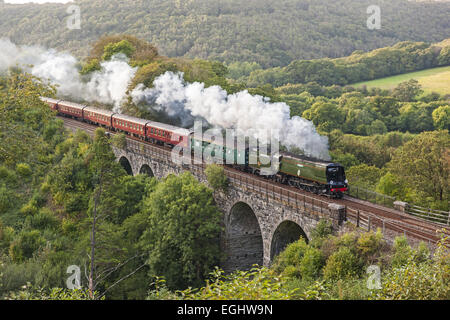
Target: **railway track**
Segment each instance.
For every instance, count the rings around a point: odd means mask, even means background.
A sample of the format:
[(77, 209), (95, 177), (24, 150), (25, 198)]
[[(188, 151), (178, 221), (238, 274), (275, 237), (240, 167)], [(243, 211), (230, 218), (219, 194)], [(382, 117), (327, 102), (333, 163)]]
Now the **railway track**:
[[(347, 219), (359, 225), (363, 225), (369, 229), (381, 228), (385, 232), (393, 232), (397, 234), (404, 234), (413, 238), (433, 244), (437, 242), (441, 237), (438, 231), (442, 231), (445, 235), (450, 236), (450, 228), (445, 226), (428, 221), (422, 220), (394, 209), (388, 208), (345, 195), (343, 199), (331, 199), (321, 195), (317, 195), (294, 187), (281, 184), (265, 178), (261, 176), (256, 176), (230, 167), (224, 166), (225, 174), (235, 183), (245, 184), (267, 195), (272, 192), (272, 197), (291, 204), (294, 198), (296, 203), (299, 199), (313, 208), (318, 208), (322, 209), (331, 203), (336, 203), (346, 207)], [(65, 126), (75, 131), (79, 129), (90, 132), (92, 136), (97, 126), (80, 121), (64, 117), (58, 117), (64, 121)], [(127, 139), (131, 140), (143, 145), (146, 148), (150, 148), (155, 154), (159, 153), (167, 159), (171, 158), (171, 148), (165, 146), (152, 144), (145, 142), (138, 138), (127, 136)], [(204, 169), (204, 164), (202, 165), (197, 165), (199, 171)], [(113, 135), (117, 133), (107, 130)]]

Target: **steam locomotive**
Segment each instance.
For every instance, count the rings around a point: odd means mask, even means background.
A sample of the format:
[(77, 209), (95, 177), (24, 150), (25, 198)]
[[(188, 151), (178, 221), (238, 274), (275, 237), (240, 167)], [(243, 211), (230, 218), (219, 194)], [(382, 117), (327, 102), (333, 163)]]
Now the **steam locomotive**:
[[(239, 145), (236, 141), (232, 147), (202, 138), (198, 138), (190, 130), (166, 124), (134, 117), (71, 102), (42, 97), (40, 99), (60, 115), (106, 128), (113, 131), (122, 132), (126, 134), (154, 144), (167, 145), (172, 147), (177, 146), (191, 150), (192, 154), (209, 154), (216, 159), (220, 158), (223, 162), (239, 170), (262, 176), (268, 179), (319, 194), (327, 195), (336, 198), (341, 198), (348, 187), (344, 167), (337, 163), (328, 162), (287, 152), (272, 154), (257, 147), (253, 147), (246, 143)], [(207, 148), (209, 153), (204, 153)]]

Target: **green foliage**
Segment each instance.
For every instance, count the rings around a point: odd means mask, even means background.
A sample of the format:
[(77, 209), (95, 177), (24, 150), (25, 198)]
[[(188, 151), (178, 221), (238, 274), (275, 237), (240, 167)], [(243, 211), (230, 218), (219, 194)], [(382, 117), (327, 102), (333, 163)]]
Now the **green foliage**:
[(339, 250), (331, 255), (328, 259), (326, 264), (323, 270), (324, 279), (329, 280), (335, 280), (351, 278), (356, 276), (361, 273), (361, 266), (358, 257), (346, 246), (339, 248)]
[(449, 160), (448, 153), (450, 149), (450, 140), (448, 130), (441, 131), (425, 132), (418, 135), (395, 152), (391, 161), (388, 165), (389, 171), (399, 178), (403, 183), (407, 184), (418, 193), (423, 194), (423, 198), (429, 197), (436, 202), (444, 202), (449, 200), (449, 182), (448, 178), (450, 174)]
[(17, 173), (23, 177), (28, 177), (31, 175), (32, 171), (29, 165), (25, 163), (19, 163), (16, 165), (16, 169)]
[(303, 257), (301, 260), (299, 267), (300, 273), (302, 278), (313, 279), (318, 278), (321, 274), (322, 267), (324, 266), (325, 262), (324, 256), (320, 250), (312, 247), (309, 247), (305, 252)]
[(291, 277), (294, 276), (299, 277), (299, 265), (304, 255), (308, 248), (306, 241), (302, 237), (299, 240), (288, 245), (275, 259), (273, 263), (273, 267), (276, 272), (281, 273), (285, 273), (286, 275)]
[[(358, 52), (346, 57), (331, 59), (327, 58), (308, 60), (295, 60), (285, 67), (253, 71), (248, 78), (248, 85), (253, 86), (269, 83), (275, 86), (282, 86), (289, 83), (293, 84), (315, 82), (325, 86), (338, 85), (344, 85), (414, 71), (441, 65), (448, 58), (444, 51), (441, 56), (430, 43), (404, 41), (393, 46), (374, 50), (366, 53)], [(410, 101), (420, 92), (415, 79), (407, 84), (402, 84), (394, 93), (403, 101)]]
[(376, 233), (372, 232), (368, 232), (361, 234), (357, 241), (356, 247), (359, 253), (366, 265), (370, 265), (376, 263), (380, 261), (380, 257), (386, 244), (383, 238), (383, 234), (379, 228)]
[(439, 64), (440, 65), (444, 66), (445, 65), (449, 65), (450, 63), (450, 46), (446, 46), (442, 48), (439, 55), (437, 59)]
[(143, 211), (148, 217), (148, 226), (140, 241), (142, 248), (149, 253), (148, 263), (150, 270), (150, 275), (164, 276), (167, 281), (168, 287), (177, 289), (200, 284), (220, 258), (219, 241), (221, 214), (213, 202), (212, 191), (197, 181), (191, 173), (187, 172), (178, 177), (170, 175), (162, 182), (158, 184), (153, 192), (143, 200)]
[(433, 111), (432, 115), (434, 126), (436, 129), (441, 130), (450, 130), (450, 106), (446, 105), (447, 106), (441, 106), (437, 108)]
[(376, 187), (376, 192), (398, 198), (402, 198), (406, 193), (406, 188), (399, 178), (390, 172), (388, 172), (383, 176), (381, 177)]
[(316, 102), (311, 108), (303, 112), (302, 116), (306, 119), (310, 120), (317, 126), (318, 130), (329, 132), (335, 129), (339, 128), (339, 124), (344, 121), (344, 116), (341, 110), (337, 108), (332, 104), (330, 103)]
[(115, 147), (123, 149), (126, 149), (127, 143), (126, 136), (124, 133), (121, 133), (114, 135), (111, 140), (111, 142)]
[[(135, 34), (158, 45), (165, 55), (172, 57), (219, 59), (231, 63), (238, 61), (255, 62), (264, 67), (283, 66), (296, 59), (310, 59), (326, 57), (339, 57), (351, 54), (351, 64), (345, 69), (338, 63), (336, 70), (344, 69), (352, 80), (361, 75), (379, 74), (388, 71), (395, 73), (401, 68), (410, 69), (413, 63), (428, 64), (439, 51), (431, 55), (425, 46), (411, 49), (404, 45), (389, 51), (382, 51), (373, 56), (362, 52), (389, 45), (399, 40), (440, 41), (450, 34), (448, 25), (435, 22), (448, 20), (448, 7), (446, 3), (423, 3), (392, 1), (383, 5), (383, 17), (389, 24), (389, 31), (374, 37), (372, 31), (365, 27), (366, 9), (372, 3), (368, 0), (360, 1), (343, 0), (338, 3), (334, 1), (290, 1), (274, 2), (266, 0), (251, 2), (239, 0), (227, 0), (221, 1), (201, 0), (188, 2), (172, 0), (163, 2), (155, 1), (134, 2), (111, 0), (82, 0), (79, 5), (83, 8), (83, 25), (79, 36), (74, 35), (73, 31), (66, 28), (65, 23), (55, 23), (53, 18), (66, 16), (66, 6), (50, 6), (38, 7), (32, 4), (17, 6), (6, 4), (0, 5), (0, 21), (6, 22), (0, 26), (0, 33), (23, 44), (37, 43), (51, 47), (74, 51), (80, 56), (85, 55), (90, 44), (101, 35), (122, 33)], [(380, 63), (379, 58), (389, 56), (392, 62), (388, 64)], [(420, 49), (422, 54), (410, 59), (408, 49), (414, 53)], [(446, 63), (445, 54), (441, 51), (441, 63)], [(135, 43), (127, 39), (131, 43), (139, 50)]]
[(15, 240), (11, 244), (9, 250), (9, 254), (11, 258), (15, 262), (22, 262), (26, 259), (31, 258), (36, 251), (41, 248), (45, 245), (45, 241), (42, 237), (40, 232), (37, 230), (33, 230), (31, 231), (25, 231), (21, 232)]
[(414, 98), (423, 92), (420, 85), (418, 81), (414, 79), (412, 79), (405, 82), (401, 83), (394, 89), (392, 94), (396, 98), (401, 101), (407, 102), (414, 101)]
[(111, 43), (107, 44), (104, 48), (104, 53), (101, 59), (105, 61), (109, 60), (115, 55), (120, 53), (123, 54), (129, 58), (133, 55), (136, 50), (136, 49), (131, 43), (126, 40), (123, 40), (116, 43)]
[(382, 289), (372, 293), (372, 299), (407, 300), (437, 300), (442, 299), (447, 301), (450, 297), (450, 257), (448, 249), (445, 245), (449, 238), (442, 237), (438, 244), (432, 259), (428, 259), (429, 252), (425, 245), (421, 244), (417, 250), (411, 250), (405, 243), (405, 239), (396, 239), (396, 246), (399, 257), (393, 267), (382, 279)]
[[(56, 288), (46, 289), (38, 287), (37, 288), (32, 286), (30, 282), (18, 291), (9, 292), (3, 299), (10, 300), (91, 300), (88, 289), (72, 289), (74, 290), (60, 288)], [(104, 296), (103, 298), (100, 300), (104, 300)]]
[(80, 74), (84, 75), (97, 71), (101, 70), (101, 68), (99, 60), (94, 58), (85, 64), (83, 66), (81, 72), (80, 70)]
[(217, 268), (212, 273), (212, 279), (208, 281), (206, 286), (196, 290), (188, 289), (179, 292), (183, 300), (275, 300), (288, 300), (293, 298), (296, 290), (286, 290), (286, 278), (275, 274), (271, 270), (264, 267), (255, 267), (248, 271), (237, 271), (225, 276), (223, 271)]
[(413, 250), (409, 245), (406, 237), (404, 236), (400, 236), (402, 237), (396, 237), (394, 241), (393, 250), (393, 255), (392, 260), (391, 262), (394, 267), (401, 267), (407, 264), (410, 258), (413, 254)]
[(208, 165), (205, 171), (206, 176), (209, 184), (215, 190), (221, 190), (226, 191), (226, 190), (228, 186), (228, 179), (226, 175), (225, 176), (224, 168), (215, 164), (211, 164), (209, 165)]
[(374, 189), (377, 183), (382, 175), (383, 171), (375, 166), (369, 166), (365, 164), (354, 166), (347, 170), (346, 171), (346, 176), (348, 180), (350, 185), (358, 186), (369, 189)]

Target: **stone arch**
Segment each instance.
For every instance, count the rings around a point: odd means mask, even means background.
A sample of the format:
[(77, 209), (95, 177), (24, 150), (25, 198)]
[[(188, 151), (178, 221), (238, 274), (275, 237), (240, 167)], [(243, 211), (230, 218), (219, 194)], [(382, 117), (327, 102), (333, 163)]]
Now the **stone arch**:
[(154, 173), (151, 167), (147, 164), (143, 164), (140, 169), (139, 172), (139, 174), (145, 174), (149, 176), (150, 177), (154, 177)]
[(264, 250), (263, 239), (259, 223), (254, 211), (249, 205), (241, 201), (239, 201), (232, 206), (226, 222), (225, 241), (225, 247), (226, 259), (223, 265), (224, 271), (245, 270), (250, 269), (254, 264), (263, 265), (263, 258)]
[(271, 246), (270, 253), (270, 261), (273, 261), (274, 258), (285, 249), (287, 245), (298, 240), (302, 237), (308, 242), (307, 234), (304, 231), (297, 223), (290, 220), (285, 220), (279, 224), (275, 230), (272, 236)]
[(133, 172), (131, 164), (127, 157), (123, 156), (121, 156), (119, 160), (119, 162), (125, 170), (129, 175), (133, 175)]

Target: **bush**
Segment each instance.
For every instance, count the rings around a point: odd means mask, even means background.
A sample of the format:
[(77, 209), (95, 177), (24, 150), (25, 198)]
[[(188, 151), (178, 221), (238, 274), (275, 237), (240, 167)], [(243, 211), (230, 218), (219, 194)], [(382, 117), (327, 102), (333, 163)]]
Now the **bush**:
[(347, 279), (358, 276), (361, 270), (361, 266), (358, 257), (347, 247), (341, 247), (338, 251), (332, 254), (328, 259), (323, 271), (325, 280), (332, 280)]
[[(305, 253), (308, 249), (308, 246), (306, 242), (303, 238), (299, 238), (301, 239), (288, 245), (283, 252), (278, 255), (275, 259), (274, 264), (273, 262), (273, 267), (276, 272), (280, 273), (284, 272), (287, 267), (293, 267), (299, 270), (299, 266), (302, 259)], [(285, 271), (290, 274), (295, 274), (291, 268)]]
[(321, 270), (325, 262), (325, 260), (321, 251), (315, 248), (310, 247), (306, 251), (300, 263), (299, 267), (302, 278), (313, 279), (317, 278), (321, 275)]
[(58, 226), (59, 222), (58, 220), (52, 212), (47, 208), (44, 208), (39, 211), (39, 213), (33, 216), (28, 216), (26, 219), (26, 223), (33, 229), (44, 230), (48, 228), (50, 229), (55, 228)]
[(286, 278), (275, 275), (270, 269), (256, 267), (248, 271), (237, 271), (228, 275), (224, 275), (224, 272), (216, 268), (212, 275), (213, 277), (206, 287), (195, 290), (188, 289), (181, 292), (183, 300), (227, 300), (231, 299), (236, 300), (265, 300), (269, 299), (284, 300), (292, 299), (296, 290), (286, 290)]
[(412, 249), (409, 245), (406, 236), (399, 236), (394, 239), (393, 251), (393, 255), (391, 263), (394, 268), (396, 267), (400, 267), (407, 264), (409, 260), (413, 253)]
[(32, 257), (35, 251), (37, 250), (45, 244), (45, 240), (40, 236), (40, 231), (36, 230), (26, 232), (22, 232), (17, 239), (12, 242), (9, 249), (9, 253), (11, 258), (14, 262), (21, 262)]
[(411, 259), (404, 265), (400, 267), (396, 267), (383, 277), (382, 288), (374, 294), (374, 299), (403, 300), (431, 300), (442, 299), (446, 300), (450, 299), (450, 290), (449, 283), (444, 278), (445, 274), (441, 271), (437, 265), (430, 266), (426, 264), (417, 264)]
[(321, 247), (325, 239), (332, 234), (333, 230), (332, 226), (330, 221), (323, 219), (322, 219), (312, 231), (311, 234), (311, 240), (310, 245), (317, 248)]
[(357, 247), (358, 251), (364, 259), (367, 264), (373, 264), (380, 255), (385, 242), (383, 239), (383, 235), (379, 229), (378, 229), (376, 233), (372, 232), (368, 232), (361, 234), (357, 242)]
[(8, 168), (4, 166), (0, 166), (0, 181), (4, 182), (8, 184), (12, 184), (15, 185), (17, 181), (17, 177), (15, 172), (13, 170), (9, 170)]
[(12, 207), (14, 197), (14, 193), (8, 188), (3, 184), (4, 185), (0, 186), (0, 214), (4, 213), (5, 212)]
[(228, 180), (226, 174), (225, 176), (224, 168), (218, 165), (214, 164), (209, 164), (206, 169), (205, 172), (208, 182), (214, 190), (226, 190), (228, 185)]
[(29, 177), (32, 173), (31, 167), (28, 164), (24, 163), (20, 163), (16, 165), (16, 169), (17, 173), (23, 177)]

